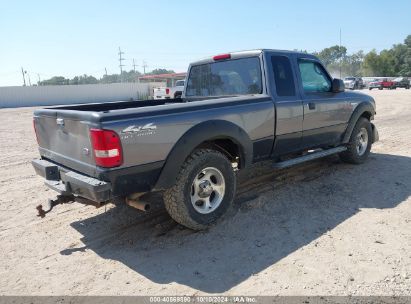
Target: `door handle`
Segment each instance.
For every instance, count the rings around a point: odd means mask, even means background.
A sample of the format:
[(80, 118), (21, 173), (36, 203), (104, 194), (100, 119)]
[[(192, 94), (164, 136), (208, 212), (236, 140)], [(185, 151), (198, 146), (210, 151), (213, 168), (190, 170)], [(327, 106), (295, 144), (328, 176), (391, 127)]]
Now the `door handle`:
[(315, 103), (311, 102), (307, 104), (309, 105), (308, 106), (310, 110), (314, 110), (316, 107)]

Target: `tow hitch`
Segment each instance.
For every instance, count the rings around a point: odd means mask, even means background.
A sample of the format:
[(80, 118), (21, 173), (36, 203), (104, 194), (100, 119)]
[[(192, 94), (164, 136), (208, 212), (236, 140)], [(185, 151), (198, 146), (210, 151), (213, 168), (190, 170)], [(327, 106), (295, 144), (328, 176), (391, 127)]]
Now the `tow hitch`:
[(75, 198), (73, 195), (58, 195), (56, 199), (55, 200), (49, 199), (48, 200), (48, 209), (46, 210), (44, 210), (42, 205), (38, 205), (36, 208), (38, 212), (37, 216), (44, 218), (46, 215), (48, 213), (56, 206), (60, 204), (62, 204), (72, 202), (76, 199)]
[(38, 205), (36, 208), (38, 212), (37, 216), (44, 218), (48, 212), (49, 213), (56, 205), (63, 204), (73, 202), (78, 202), (87, 205), (92, 205), (96, 207), (96, 208), (101, 207), (102, 204), (97, 202), (92, 201), (88, 199), (80, 197), (77, 197), (73, 195), (57, 195), (57, 196), (56, 200), (48, 199), (48, 209), (44, 210), (42, 205)]

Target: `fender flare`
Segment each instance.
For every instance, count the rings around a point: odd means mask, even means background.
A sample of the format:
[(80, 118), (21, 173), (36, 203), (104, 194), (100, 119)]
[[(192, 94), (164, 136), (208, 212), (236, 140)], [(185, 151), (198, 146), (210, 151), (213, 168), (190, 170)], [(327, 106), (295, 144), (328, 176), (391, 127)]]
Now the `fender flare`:
[(348, 123), (348, 125), (344, 134), (342, 142), (344, 144), (348, 143), (350, 139), (351, 135), (356, 123), (361, 116), (365, 113), (369, 113), (372, 118), (375, 114), (375, 110), (373, 105), (369, 102), (362, 102), (362, 103), (358, 105), (352, 114)]
[(240, 152), (240, 159), (242, 168), (248, 167), (252, 163), (253, 151), (252, 141), (244, 130), (240, 127), (230, 122), (219, 120), (212, 120), (197, 124), (188, 130), (176, 143), (167, 157), (165, 163), (158, 179), (153, 189), (156, 190), (161, 190), (166, 189), (174, 185), (176, 179), (182, 165), (186, 159), (192, 152), (197, 147), (204, 142), (216, 139), (229, 139), (235, 143), (239, 148)]

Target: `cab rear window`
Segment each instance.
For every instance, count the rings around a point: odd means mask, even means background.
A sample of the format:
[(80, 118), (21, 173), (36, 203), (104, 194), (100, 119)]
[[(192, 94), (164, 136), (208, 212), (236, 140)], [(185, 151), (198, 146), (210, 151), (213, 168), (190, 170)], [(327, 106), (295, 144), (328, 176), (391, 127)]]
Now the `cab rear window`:
[(191, 97), (196, 96), (202, 97), (211, 96), (229, 96), (258, 94), (262, 94), (262, 83), (260, 61), (258, 57), (249, 57), (251, 58), (246, 58), (217, 62), (194, 66), (191, 68), (186, 89), (186, 95)]

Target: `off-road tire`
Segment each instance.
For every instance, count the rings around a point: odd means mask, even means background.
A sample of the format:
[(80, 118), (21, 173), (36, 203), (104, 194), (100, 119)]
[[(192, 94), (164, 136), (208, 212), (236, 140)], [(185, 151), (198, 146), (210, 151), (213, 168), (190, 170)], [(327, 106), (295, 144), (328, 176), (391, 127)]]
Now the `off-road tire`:
[[(373, 138), (373, 134), (371, 124), (369, 120), (365, 118), (361, 117), (357, 122), (352, 132), (349, 142), (347, 146), (347, 150), (339, 154), (341, 160), (348, 163), (356, 164), (360, 164), (364, 162), (367, 158), (370, 152), (371, 147)], [(358, 154), (357, 147), (357, 136), (363, 127), (367, 132), (368, 137), (368, 141), (367, 146), (365, 152), (361, 155)]]
[[(214, 223), (225, 214), (232, 204), (235, 196), (236, 188), (236, 176), (231, 163), (226, 156), (216, 150), (208, 149), (197, 149), (184, 162), (173, 186), (165, 191), (163, 197), (166, 209), (170, 215), (174, 220), (182, 225), (194, 230), (201, 230), (205, 229)], [(225, 183), (225, 191), (223, 199), (218, 207), (212, 213), (202, 214), (195, 210), (192, 204), (190, 195), (191, 191), (191, 187), (195, 177), (206, 167), (213, 167), (218, 169), (223, 175)]]

